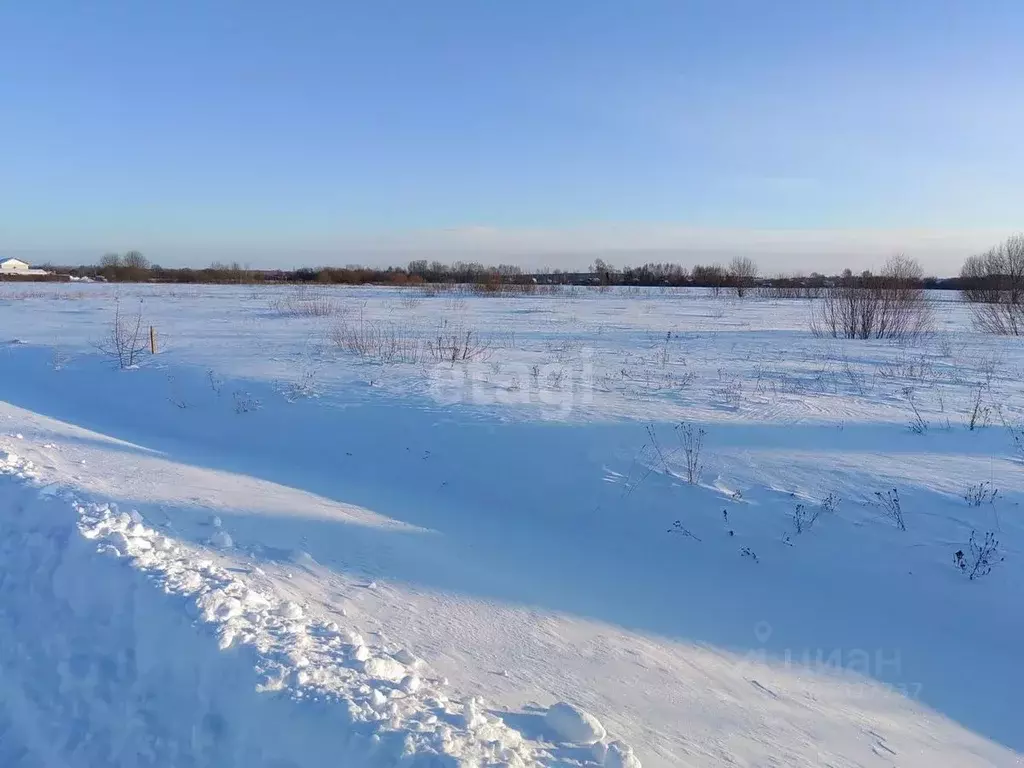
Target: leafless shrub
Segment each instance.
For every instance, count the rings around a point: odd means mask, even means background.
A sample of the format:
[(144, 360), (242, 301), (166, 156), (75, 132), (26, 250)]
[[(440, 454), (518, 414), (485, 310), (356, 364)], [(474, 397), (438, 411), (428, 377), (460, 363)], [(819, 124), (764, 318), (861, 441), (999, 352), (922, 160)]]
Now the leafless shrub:
[[(768, 285), (761, 285), (756, 288), (755, 293), (759, 298), (772, 299), (816, 299), (822, 295), (823, 289), (822, 285), (811, 285), (803, 284), (795, 280), (790, 282), (774, 282)], [(785, 278), (775, 278), (780, 281)]]
[(796, 533), (800, 534), (811, 527), (816, 520), (820, 513), (820, 508), (816, 508), (812, 510), (808, 509), (803, 503), (798, 503), (793, 510), (792, 517)]
[(568, 338), (560, 338), (546, 343), (546, 348), (555, 358), (559, 362), (568, 362), (579, 358), (583, 350), (584, 345), (582, 339)]
[(241, 390), (237, 390), (232, 393), (234, 404), (234, 409), (237, 414), (247, 413), (259, 410), (262, 406), (261, 401), (249, 393)]
[(924, 419), (917, 405), (913, 389), (909, 387), (904, 387), (903, 393), (912, 411), (912, 416), (908, 425), (911, 431), (917, 434), (925, 434), (928, 430), (929, 426), (928, 422)]
[(834, 493), (830, 493), (821, 501), (821, 510), (826, 513), (831, 514), (836, 512), (840, 503), (840, 499), (838, 495)]
[(981, 331), (995, 334), (1018, 336), (1024, 334), (1024, 232), (1010, 236), (1005, 242), (983, 254), (972, 256), (967, 259), (961, 271), (961, 277), (968, 285), (962, 292), (964, 298), (972, 304), (972, 312), (975, 328)]
[(365, 359), (382, 364), (407, 363), (414, 364), (421, 359), (421, 341), (413, 334), (391, 323), (368, 321), (361, 317), (355, 321), (343, 321), (332, 328), (329, 334), (331, 341), (336, 348)]
[(906, 531), (903, 513), (897, 488), (894, 488), (884, 494), (880, 492), (875, 492), (876, 497), (882, 510), (884, 515), (894, 522), (895, 525), (902, 531)]
[(677, 435), (684, 457), (686, 468), (686, 481), (692, 485), (699, 483), (704, 468), (701, 456), (703, 444), (706, 432), (702, 427), (696, 427), (688, 422), (683, 422), (675, 427)]
[(851, 385), (858, 395), (863, 397), (867, 390), (867, 385), (869, 380), (866, 374), (854, 368), (848, 359), (844, 359), (844, 372)]
[(744, 546), (740, 550), (740, 556), (752, 559), (754, 563), (759, 563), (759, 559), (755, 552), (749, 547)]
[(290, 289), (282, 296), (275, 297), (270, 304), (272, 310), (284, 317), (326, 317), (336, 314), (339, 310), (338, 302), (327, 291), (317, 291), (304, 287), (294, 289)]
[(939, 352), (942, 357), (947, 358), (952, 357), (954, 349), (953, 348), (953, 336), (949, 333), (942, 333), (938, 335), (936, 340)]
[(188, 409), (188, 404), (178, 386), (173, 375), (168, 375), (167, 378), (170, 393), (168, 397), (168, 401), (180, 409)]
[(920, 282), (922, 270), (915, 260), (897, 255), (889, 260), (880, 276), (867, 278), (846, 277), (837, 285), (827, 287), (812, 316), (811, 329), (814, 335), (853, 339), (889, 339), (901, 341), (914, 341), (932, 331), (934, 321), (932, 310)]
[(476, 296), (513, 296), (532, 295), (538, 290), (535, 283), (522, 280), (518, 282), (503, 280), (500, 275), (493, 275), (477, 281), (471, 285), (471, 289)]
[(983, 395), (986, 388), (982, 385), (978, 385), (972, 391), (972, 398), (970, 407), (964, 419), (965, 426), (969, 431), (973, 431), (987, 427), (989, 425), (991, 416), (991, 409), (988, 405), (983, 405)]
[(299, 362), (299, 369), (298, 376), (293, 380), (286, 382), (281, 390), (286, 399), (290, 402), (295, 402), (300, 399), (315, 398), (320, 396), (321, 389), (319, 381), (319, 375), (322, 365), (322, 349), (320, 343), (307, 343), (307, 347)]
[(427, 353), (436, 362), (452, 363), (485, 360), (489, 357), (491, 351), (489, 341), (480, 337), (478, 333), (470, 329), (452, 327), (445, 321), (432, 338), (427, 341), (426, 346)]
[(435, 297), (446, 291), (450, 286), (438, 283), (421, 283), (416, 288), (421, 295), (425, 297)]
[(934, 367), (931, 362), (923, 356), (915, 360), (902, 356), (899, 360), (888, 362), (878, 366), (877, 373), (882, 379), (904, 379), (919, 382), (934, 382), (938, 377)]
[(403, 293), (400, 298), (400, 302), (403, 308), (408, 309), (414, 309), (420, 305), (420, 298), (413, 294), (409, 293)]
[(719, 369), (718, 373), (719, 379), (719, 385), (713, 388), (713, 392), (722, 402), (725, 406), (735, 409), (741, 407), (743, 400), (743, 384), (742, 379), (739, 375), (733, 376), (726, 374), (724, 369)]
[(985, 503), (993, 504), (998, 494), (998, 489), (992, 488), (992, 483), (987, 480), (981, 483), (969, 486), (964, 496), (965, 501), (972, 507), (979, 507)]
[(794, 525), (795, 531), (798, 535), (810, 529), (814, 524), (822, 513), (833, 513), (838, 508), (839, 498), (836, 494), (831, 493), (817, 506), (813, 507), (809, 507), (801, 503), (796, 505), (792, 514), (792, 518)]
[(120, 299), (115, 299), (115, 313), (110, 327), (105, 337), (94, 343), (95, 348), (103, 354), (116, 360), (121, 370), (135, 366), (140, 357), (147, 349), (142, 328), (142, 302), (140, 301), (138, 310), (133, 317), (127, 317), (122, 314), (120, 304)]
[(1024, 304), (1013, 304), (1008, 298), (1004, 301), (976, 305), (971, 308), (975, 328), (980, 331), (993, 334), (1018, 336), (1024, 334)]
[(660, 364), (663, 368), (667, 366), (671, 357), (671, 349), (670, 344), (672, 337), (672, 331), (670, 330), (666, 332), (666, 333), (662, 344), (659, 351)]
[(219, 397), (221, 393), (224, 381), (217, 376), (212, 368), (207, 370), (207, 378), (212, 391)]
[(668, 464), (668, 458), (674, 452), (670, 452), (667, 457), (660, 444), (655, 428), (653, 424), (648, 424), (645, 428), (650, 440), (650, 445), (652, 446), (654, 453), (658, 458), (663, 471), (666, 475), (670, 475), (671, 471)]
[(668, 533), (679, 534), (686, 538), (692, 538), (700, 543), (701, 539), (694, 534), (682, 524), (681, 520), (676, 520), (668, 531)]
[(959, 549), (953, 556), (954, 566), (971, 580), (975, 580), (989, 574), (995, 564), (1004, 561), (1004, 557), (998, 554), (999, 543), (993, 532), (987, 532), (983, 542), (979, 543), (976, 538), (976, 532), (972, 530), (968, 544), (968, 552)]

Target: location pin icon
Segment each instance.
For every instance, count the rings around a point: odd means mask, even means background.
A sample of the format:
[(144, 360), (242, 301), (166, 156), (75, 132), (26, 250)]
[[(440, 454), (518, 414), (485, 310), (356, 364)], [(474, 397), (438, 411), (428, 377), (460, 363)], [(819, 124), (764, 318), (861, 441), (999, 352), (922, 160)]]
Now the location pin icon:
[(754, 631), (755, 637), (759, 643), (763, 644), (768, 641), (772, 633), (772, 626), (766, 621), (760, 621), (755, 624)]

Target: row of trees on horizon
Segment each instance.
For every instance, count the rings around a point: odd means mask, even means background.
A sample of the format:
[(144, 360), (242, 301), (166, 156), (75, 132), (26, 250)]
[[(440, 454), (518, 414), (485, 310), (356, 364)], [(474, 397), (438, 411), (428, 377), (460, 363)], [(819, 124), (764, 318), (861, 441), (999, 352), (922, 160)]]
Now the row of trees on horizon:
[(238, 263), (215, 263), (205, 268), (170, 268), (154, 265), (140, 251), (103, 255), (98, 264), (73, 267), (42, 266), (57, 276), (85, 277), (113, 282), (226, 283), (248, 284), (265, 283), (375, 284), (396, 285), (445, 284), (470, 284), (483, 291), (524, 290), (541, 285), (661, 286), (689, 286), (709, 288), (716, 292), (727, 290), (741, 297), (758, 288), (799, 291), (837, 285), (871, 285), (883, 279), (897, 260), (914, 287), (961, 290), (970, 301), (995, 302), (1008, 290), (1016, 303), (1024, 303), (1024, 234), (1018, 234), (983, 254), (968, 257), (958, 277), (944, 278), (926, 276), (917, 261), (901, 256), (894, 257), (877, 275), (868, 270), (855, 274), (850, 268), (832, 276), (820, 273), (762, 276), (754, 259), (736, 256), (729, 264), (699, 264), (689, 268), (677, 263), (663, 262), (617, 268), (598, 257), (585, 273), (555, 269), (530, 272), (511, 264), (490, 265), (459, 261), (448, 264), (438, 261), (416, 260), (403, 267), (329, 266), (288, 270), (256, 270)]

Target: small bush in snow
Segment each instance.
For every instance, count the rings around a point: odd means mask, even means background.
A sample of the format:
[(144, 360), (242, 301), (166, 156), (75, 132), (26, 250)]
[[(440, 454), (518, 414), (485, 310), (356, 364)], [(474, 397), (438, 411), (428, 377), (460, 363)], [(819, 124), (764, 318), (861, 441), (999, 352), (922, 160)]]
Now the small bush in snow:
[(547, 380), (549, 387), (554, 390), (558, 390), (561, 389), (565, 375), (565, 371), (560, 367), (549, 373)]
[(706, 431), (687, 422), (683, 422), (676, 426), (677, 435), (684, 454), (686, 466), (686, 480), (691, 485), (699, 483), (703, 469), (701, 454), (704, 439), (706, 435)]
[(261, 401), (249, 393), (241, 390), (237, 390), (233, 392), (234, 408), (236, 413), (239, 414), (255, 411), (261, 408)]
[(392, 324), (371, 322), (360, 317), (358, 321), (341, 323), (331, 330), (331, 340), (337, 348), (373, 362), (384, 364), (407, 363), (414, 364), (418, 362), (420, 357), (420, 345), (418, 340), (411, 334)]
[(180, 409), (186, 409), (188, 404), (176, 383), (174, 376), (168, 375), (167, 377), (170, 393), (168, 397), (169, 402)]
[(947, 333), (943, 333), (938, 335), (936, 340), (940, 356), (947, 358), (952, 357), (953, 353), (953, 338), (951, 334)]
[(997, 553), (999, 543), (993, 532), (986, 532), (983, 542), (979, 543), (976, 537), (976, 532), (972, 530), (968, 545), (968, 552), (959, 549), (953, 556), (954, 565), (971, 580), (977, 579), (991, 572), (993, 566), (998, 562), (1002, 562), (1005, 558)]
[(981, 405), (985, 387), (981, 384), (973, 390), (971, 404), (970, 408), (964, 420), (965, 427), (970, 431), (974, 431), (988, 426), (991, 414), (991, 407)]
[(285, 389), (284, 394), (286, 399), (290, 402), (306, 398), (315, 398), (320, 396), (320, 390), (318, 382), (318, 369), (313, 366), (306, 366), (301, 372), (298, 380), (289, 383)]
[(682, 535), (688, 538), (692, 538), (698, 541), (702, 540), (685, 527), (680, 520), (676, 520), (668, 531), (668, 533), (673, 533)]
[(301, 287), (297, 289), (291, 289), (282, 297), (277, 297), (271, 301), (271, 309), (278, 314), (285, 317), (325, 317), (333, 315), (339, 311), (339, 307), (334, 298), (324, 291), (315, 291), (305, 287)]
[(917, 434), (925, 434), (928, 430), (929, 424), (923, 417), (918, 409), (912, 388), (908, 387), (903, 389), (903, 393), (907, 400), (912, 412), (912, 417), (908, 425), (911, 431)]
[(875, 495), (884, 514), (902, 531), (906, 531), (905, 523), (898, 491), (895, 487), (884, 494), (875, 491)]
[(119, 299), (115, 299), (115, 314), (106, 336), (94, 345), (101, 353), (116, 360), (121, 370), (134, 366), (147, 347), (142, 330), (142, 307), (141, 300), (137, 314), (133, 317), (125, 317), (121, 311)]
[(759, 563), (759, 559), (757, 555), (748, 547), (743, 547), (740, 551), (741, 556), (746, 557), (752, 559), (755, 563)]
[(830, 514), (835, 512), (838, 508), (840, 501), (838, 495), (834, 493), (830, 493), (822, 500), (821, 505), (822, 511)]
[(817, 519), (820, 513), (820, 508), (809, 509), (801, 503), (796, 505), (792, 514), (792, 518), (796, 533), (800, 534), (809, 529)]
[(796, 533), (800, 534), (812, 527), (822, 512), (832, 513), (837, 509), (839, 502), (839, 498), (835, 493), (830, 493), (822, 502), (821, 504), (811, 509), (803, 504), (797, 504), (792, 515), (793, 520)]
[(432, 339), (428, 340), (426, 346), (427, 352), (435, 362), (446, 363), (470, 362), (477, 360), (486, 360), (490, 355), (490, 345), (487, 340), (481, 338), (478, 333), (472, 330), (450, 327), (445, 321)]
[(722, 402), (726, 406), (730, 408), (737, 409), (743, 404), (743, 384), (740, 376), (732, 376), (726, 373), (724, 369), (718, 369), (719, 382), (719, 386), (713, 388), (713, 392)]
[(207, 370), (207, 377), (211, 388), (214, 393), (219, 396), (223, 386), (223, 381), (218, 377), (217, 377), (212, 368)]
[(993, 488), (991, 482), (985, 481), (978, 484), (969, 486), (964, 498), (970, 507), (979, 507), (984, 503), (994, 503), (999, 490)]

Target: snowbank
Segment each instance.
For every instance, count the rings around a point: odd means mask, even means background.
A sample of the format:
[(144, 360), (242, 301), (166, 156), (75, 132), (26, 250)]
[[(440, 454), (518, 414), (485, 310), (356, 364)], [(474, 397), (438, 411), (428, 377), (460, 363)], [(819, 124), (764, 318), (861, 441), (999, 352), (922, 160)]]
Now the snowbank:
[(49, 764), (66, 766), (179, 765), (298, 767), (332, 765), (386, 766), (539, 765), (545, 763), (521, 737), (474, 701), (449, 701), (440, 684), (379, 649), (369, 649), (359, 635), (306, 618), (301, 607), (256, 590), (196, 551), (146, 526), (138, 514), (121, 512), (114, 505), (85, 503), (51, 485), (38, 489), (31, 462), (0, 452), (0, 472), (28, 481), (22, 484), (0, 479), (0, 507), (4, 522), (0, 558), (0, 765)]
[(567, 742), (585, 745), (595, 744), (605, 738), (605, 730), (596, 717), (589, 713), (567, 702), (558, 702), (549, 708), (546, 715), (546, 723), (560, 738)]

